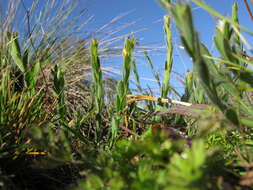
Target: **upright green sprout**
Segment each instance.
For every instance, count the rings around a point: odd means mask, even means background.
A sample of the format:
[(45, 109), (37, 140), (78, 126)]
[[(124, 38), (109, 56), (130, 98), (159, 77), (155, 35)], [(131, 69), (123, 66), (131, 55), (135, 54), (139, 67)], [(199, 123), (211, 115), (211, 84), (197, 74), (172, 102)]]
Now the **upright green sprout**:
[(52, 70), (53, 80), (53, 84), (54, 84), (53, 88), (58, 101), (58, 106), (57, 110), (59, 115), (60, 115), (61, 121), (63, 123), (65, 123), (66, 119), (66, 110), (64, 94), (65, 81), (64, 78), (64, 72), (60, 69), (58, 65), (55, 65), (54, 70)]
[(166, 36), (167, 48), (167, 58), (165, 62), (165, 65), (164, 76), (161, 91), (161, 98), (167, 98), (168, 94), (170, 90), (170, 85), (169, 85), (171, 73), (172, 67), (172, 59), (173, 45), (171, 40), (172, 36), (171, 31), (170, 18), (169, 16), (165, 16), (164, 19), (164, 28)]
[(100, 140), (102, 131), (101, 127), (102, 121), (102, 111), (104, 103), (104, 91), (102, 81), (102, 72), (98, 55), (98, 41), (95, 39), (94, 38), (91, 42), (90, 48), (92, 64), (92, 73), (95, 91), (95, 113), (96, 125), (95, 138), (97, 142)]
[(127, 95), (130, 91), (129, 86), (129, 79), (131, 71), (132, 53), (135, 43), (135, 38), (127, 38), (123, 49), (122, 54), (124, 58), (123, 70), (122, 79), (118, 82), (117, 86), (116, 105), (116, 116), (112, 118), (111, 138), (110, 145), (112, 146), (115, 141), (117, 137), (119, 126), (123, 123), (122, 114), (123, 111), (126, 106), (127, 96)]

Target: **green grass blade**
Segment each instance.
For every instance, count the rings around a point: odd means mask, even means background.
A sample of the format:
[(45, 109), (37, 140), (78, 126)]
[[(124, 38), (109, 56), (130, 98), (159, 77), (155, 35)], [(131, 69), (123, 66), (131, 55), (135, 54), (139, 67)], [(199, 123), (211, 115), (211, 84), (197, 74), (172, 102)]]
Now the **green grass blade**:
[(163, 98), (167, 98), (168, 94), (170, 90), (170, 80), (172, 68), (172, 55), (173, 51), (172, 36), (171, 29), (170, 18), (169, 16), (165, 16), (164, 19), (164, 28), (166, 36), (167, 48), (167, 58), (165, 64), (164, 75), (161, 92), (161, 97)]
[(12, 38), (10, 46), (11, 50), (10, 48), (10, 53), (15, 63), (18, 67), (20, 70), (21, 71), (24, 73), (25, 71), (25, 65), (24, 65), (22, 57), (20, 48), (18, 40), (18, 37), (16, 36)]
[(211, 14), (215, 16), (216, 16), (222, 20), (223, 20), (231, 24), (245, 32), (249, 34), (249, 35), (253, 35), (253, 32), (249, 31), (249, 30), (242, 26), (232, 19), (226, 17), (222, 15), (213, 9), (208, 6), (204, 1), (200, 0), (191, 0), (200, 7), (202, 8)]

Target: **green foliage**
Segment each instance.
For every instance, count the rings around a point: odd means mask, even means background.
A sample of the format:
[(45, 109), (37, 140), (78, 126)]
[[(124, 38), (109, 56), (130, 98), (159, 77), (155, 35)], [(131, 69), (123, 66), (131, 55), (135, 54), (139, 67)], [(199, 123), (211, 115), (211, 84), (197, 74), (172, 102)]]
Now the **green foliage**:
[(1, 129), (0, 138), (0, 149), (1, 157), (14, 157), (29, 150), (29, 140), (27, 134), (28, 130), (34, 127), (42, 127), (47, 121), (47, 115), (42, 108), (45, 102), (43, 100), (44, 94), (40, 91), (35, 94), (31, 98), (29, 92), (16, 93), (11, 91), (10, 87), (6, 86), (11, 83), (7, 76), (8, 72), (5, 72), (4, 77), (1, 82), (2, 82), (0, 92), (1, 97), (6, 97), (1, 99), (0, 108), (1, 109), (0, 118)]
[[(234, 125), (239, 126), (238, 108), (232, 108), (231, 105), (227, 105), (226, 100), (223, 99), (216, 86), (216, 84), (220, 84), (222, 87), (222, 91), (225, 91), (227, 97), (231, 97), (236, 101), (238, 101), (239, 95), (239, 91), (234, 84), (233, 80), (239, 80), (237, 79), (232, 79), (237, 76), (235, 76), (233, 70), (229, 74), (228, 70), (221, 65), (218, 65), (211, 61), (207, 60), (203, 55), (210, 55), (205, 47), (200, 42), (197, 34), (193, 27), (192, 17), (189, 5), (185, 5), (181, 3), (178, 3), (171, 7), (172, 14), (175, 19), (177, 26), (180, 31), (182, 41), (187, 51), (192, 58), (194, 65), (194, 69), (198, 75), (200, 82), (206, 93), (212, 102), (214, 104), (223, 112), (227, 119), (231, 121)], [(233, 33), (229, 28), (228, 23), (224, 22), (217, 27), (215, 41), (217, 48), (220, 52), (222, 56), (225, 61), (235, 62), (235, 58), (231, 54), (236, 54), (239, 52), (232, 52), (232, 49), (236, 49), (230, 47), (230, 43), (229, 41)], [(217, 70), (215, 67), (219, 67), (219, 73)], [(214, 78), (211, 75), (218, 76)], [(222, 96), (224, 97), (224, 93)]]
[(125, 41), (124, 47), (122, 51), (122, 54), (124, 58), (123, 68), (122, 79), (118, 82), (116, 90), (116, 100), (115, 104), (116, 112), (115, 116), (112, 116), (111, 136), (110, 141), (110, 146), (112, 146), (116, 139), (118, 134), (119, 128), (123, 123), (122, 114), (127, 104), (126, 103), (127, 99), (127, 95), (130, 91), (129, 86), (129, 79), (131, 71), (132, 57), (132, 53), (135, 43), (135, 39), (134, 37), (132, 38), (127, 38)]
[(66, 110), (64, 96), (64, 74), (62, 70), (56, 65), (55, 66), (53, 71), (52, 69), (53, 80), (54, 84), (53, 88), (58, 101), (58, 106), (57, 110), (59, 115), (60, 115), (61, 120), (64, 124), (66, 116)]
[[(47, 114), (43, 108), (45, 94), (42, 87), (40, 90), (35, 91), (35, 86), (37, 81), (37, 77), (40, 71), (38, 64), (33, 66), (29, 72), (25, 72), (28, 62), (24, 61), (26, 56), (22, 57), (17, 35), (12, 35), (8, 33), (10, 40), (7, 42), (9, 51), (2, 52), (1, 57), (1, 71), (2, 73), (0, 77), (0, 98), (1, 96), (0, 105), (0, 158), (10, 157), (14, 158), (20, 154), (29, 151), (29, 139), (27, 135), (28, 132), (31, 128), (43, 126), (48, 121)], [(17, 72), (18, 76), (15, 75), (14, 70), (14, 65), (12, 68), (12, 63), (10, 58), (12, 58), (20, 70), (22, 72)], [(21, 85), (25, 82), (24, 86)]]
[[(203, 180), (205, 175), (209, 175), (204, 171), (206, 157), (207, 155), (204, 143), (203, 141), (195, 141), (190, 148), (185, 147), (183, 141), (171, 142), (161, 133), (155, 133), (155, 134), (147, 136), (141, 140), (131, 142), (126, 140), (117, 142), (115, 149), (112, 152), (102, 153), (96, 156), (96, 158), (86, 158), (89, 163), (92, 159), (93, 166), (97, 164), (97, 172), (93, 173), (87, 172), (89, 173), (83, 172), (86, 178), (85, 180), (79, 182), (79, 186), (77, 189), (89, 188), (96, 189), (158, 189), (201, 189), (205, 187)], [(181, 150), (181, 154), (177, 152)]]
[(159, 73), (157, 73), (154, 69), (154, 67), (150, 57), (148, 55), (147, 51), (144, 51), (144, 54), (147, 60), (147, 62), (149, 65), (152, 71), (154, 77), (159, 87), (160, 88), (161, 88), (161, 84), (160, 80)]
[(172, 38), (170, 22), (170, 17), (166, 16), (164, 18), (164, 28), (166, 36), (167, 48), (167, 58), (165, 62), (164, 75), (161, 91), (161, 98), (167, 98), (168, 94), (170, 90), (170, 77), (172, 69), (172, 57), (173, 47), (171, 39)]
[(136, 86), (139, 92), (143, 92), (143, 90), (141, 86), (139, 75), (137, 69), (136, 63), (134, 57), (132, 59), (133, 70), (134, 76), (136, 82)]
[(14, 33), (15, 34), (8, 33), (8, 37), (10, 38), (10, 51), (9, 49), (10, 55), (11, 57), (18, 68), (21, 72), (20, 75), (24, 75), (24, 80), (21, 82), (24, 82), (25, 87), (31, 90), (31, 96), (34, 95), (35, 91), (36, 82), (40, 72), (41, 67), (40, 62), (36, 62), (36, 63), (29, 62), (29, 50), (27, 49), (25, 50), (23, 55), (22, 55), (19, 42), (18, 35)]
[(25, 71), (25, 62), (23, 62), (21, 54), (20, 46), (18, 41), (18, 37), (17, 35), (13, 35), (9, 34), (11, 37), (11, 44), (10, 53), (15, 63), (18, 67), (20, 70), (20, 71), (24, 73)]
[[(161, 104), (161, 100), (152, 103), (147, 97), (144, 104), (127, 101), (127, 95), (132, 93), (129, 84), (131, 71), (133, 71), (138, 90), (143, 93), (152, 94), (144, 89), (141, 85), (134, 57), (134, 47), (138, 45), (134, 37), (126, 39), (122, 52), (123, 59), (122, 79), (117, 82), (115, 97), (115, 102), (105, 103), (105, 89), (100, 60), (97, 39), (90, 40), (90, 57), (83, 53), (82, 42), (75, 50), (61, 51), (63, 47), (74, 46), (68, 42), (69, 38), (45, 37), (40, 38), (33, 35), (24, 43), (17, 33), (1, 30), (3, 36), (1, 40), (0, 69), (0, 170), (4, 175), (0, 175), (0, 188), (12, 183), (9, 174), (20, 175), (13, 159), (22, 164), (21, 171), (40, 168), (39, 173), (55, 171), (60, 167), (64, 172), (53, 173), (53, 180), (56, 184), (55, 174), (61, 177), (65, 171), (69, 179), (59, 179), (66, 189), (65, 182), (72, 185), (68, 189), (215, 189), (228, 189), (234, 187), (238, 189), (252, 189), (253, 138), (252, 134), (253, 120), (253, 112), (252, 83), (253, 79), (252, 62), (244, 49), (245, 44), (240, 31), (250, 32), (239, 24), (237, 3), (233, 4), (231, 18), (224, 17), (199, 0), (192, 1), (220, 19), (215, 30), (214, 42), (220, 54), (219, 58), (213, 57), (205, 45), (201, 43), (193, 22), (190, 4), (180, 1), (176, 3), (168, 0), (158, 0), (172, 15), (164, 17), (164, 28), (167, 46), (167, 55), (164, 67), (164, 76), (162, 82), (146, 50), (144, 54), (158, 84), (162, 98), (170, 97), (177, 91), (170, 86), (173, 50), (171, 24), (173, 19), (180, 33), (182, 43), (193, 62), (193, 71), (188, 71), (185, 77), (185, 85), (184, 94), (177, 100), (168, 100), (169, 106)], [(78, 103), (84, 105), (82, 111), (71, 105), (82, 92), (76, 91), (69, 99), (71, 73), (65, 64), (73, 62), (72, 66), (80, 61), (84, 65), (80, 56), (86, 56), (91, 63), (92, 73), (92, 92)]]
[(47, 157), (34, 163), (35, 164), (39, 167), (46, 168), (54, 168), (58, 166), (62, 165), (72, 160), (72, 149), (70, 144), (63, 130), (61, 130), (56, 136), (51, 126), (50, 127), (46, 127), (40, 128), (39, 127), (33, 128), (29, 131), (29, 136), (32, 140), (33, 144), (33, 148), (36, 148), (36, 150), (43, 150), (47, 155)]
[(95, 136), (96, 141), (99, 141), (101, 137), (102, 120), (101, 115), (102, 117), (102, 110), (104, 103), (104, 91), (102, 81), (102, 73), (100, 65), (100, 62), (97, 51), (98, 51), (98, 41), (95, 39), (94, 38), (91, 42), (91, 48), (90, 46), (92, 65), (92, 72), (95, 89), (95, 105), (96, 109), (95, 113), (96, 127), (96, 133), (95, 131), (96, 138)]

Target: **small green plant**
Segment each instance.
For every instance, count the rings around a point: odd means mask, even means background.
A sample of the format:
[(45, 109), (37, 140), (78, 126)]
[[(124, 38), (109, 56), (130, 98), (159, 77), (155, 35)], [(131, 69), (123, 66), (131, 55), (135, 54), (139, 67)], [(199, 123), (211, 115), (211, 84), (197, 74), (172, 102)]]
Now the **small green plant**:
[(173, 47), (171, 39), (172, 37), (170, 22), (170, 18), (169, 16), (165, 16), (164, 19), (164, 28), (166, 36), (167, 50), (167, 58), (165, 62), (164, 75), (161, 91), (161, 98), (167, 98), (169, 92), (171, 88), (170, 85), (170, 77), (172, 69), (172, 57)]
[(55, 65), (54, 70), (52, 70), (53, 80), (53, 87), (55, 94), (56, 97), (58, 102), (57, 114), (59, 114), (60, 118), (60, 120), (62, 124), (66, 122), (66, 107), (65, 103), (64, 90), (65, 85), (64, 75), (63, 71), (58, 67), (60, 66)]
[(9, 40), (7, 44), (6, 51), (2, 50), (0, 66), (1, 68), (0, 84), (1, 82), (0, 91), (0, 95), (1, 99), (0, 104), (0, 127), (0, 146), (1, 158), (8, 157), (16, 157), (22, 153), (29, 152), (31, 149), (28, 136), (28, 131), (34, 127), (42, 127), (46, 122), (47, 124), (49, 118), (43, 107), (45, 94), (43, 91), (44, 86), (39, 90), (35, 90), (40, 69), (39, 63), (33, 64), (28, 62), (28, 51), (22, 55), (21, 54), (20, 46), (18, 40), (18, 35), (9, 33), (5, 40)]
[[(205, 145), (203, 141), (196, 141), (193, 143), (191, 148), (184, 148), (184, 141), (177, 141), (172, 143), (163, 133), (155, 133), (145, 137), (141, 140), (133, 141), (123, 140), (117, 142), (113, 151), (102, 153), (92, 158), (86, 158), (88, 162), (94, 160), (92, 163), (96, 163), (99, 167), (98, 171), (94, 173), (85, 173), (86, 179), (79, 182), (77, 189), (89, 188), (94, 189), (156, 189), (202, 189), (208, 187), (203, 182), (204, 176), (208, 176), (208, 172), (204, 166), (206, 157), (212, 156), (206, 153)], [(182, 153), (178, 153), (179, 150)]]
[(120, 125), (122, 125), (124, 121), (123, 122), (122, 116), (123, 112), (126, 107), (127, 103), (127, 95), (130, 91), (129, 86), (129, 79), (131, 71), (131, 65), (132, 53), (135, 43), (135, 38), (128, 38), (125, 40), (125, 44), (123, 49), (122, 52), (124, 58), (123, 69), (122, 79), (118, 82), (117, 87), (116, 104), (115, 102), (116, 112), (116, 116), (113, 116), (112, 121), (111, 131), (111, 135), (110, 146), (112, 146), (116, 139), (117, 138)]
[(99, 141), (101, 137), (102, 127), (102, 109), (104, 105), (104, 92), (102, 80), (102, 74), (99, 57), (98, 56), (98, 41), (95, 39), (94, 38), (91, 42), (90, 53), (91, 51), (92, 69), (92, 74), (94, 83), (95, 93), (95, 113), (96, 127), (95, 138), (97, 142)]

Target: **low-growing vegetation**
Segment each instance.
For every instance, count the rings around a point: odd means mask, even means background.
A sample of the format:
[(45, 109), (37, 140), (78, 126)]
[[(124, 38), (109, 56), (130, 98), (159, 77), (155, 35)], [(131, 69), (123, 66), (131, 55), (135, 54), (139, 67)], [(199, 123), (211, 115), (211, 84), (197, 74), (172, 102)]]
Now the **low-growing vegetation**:
[[(152, 92), (141, 85), (134, 55), (135, 49), (138, 45), (138, 39), (131, 35), (126, 38), (122, 50), (122, 76), (120, 80), (105, 78), (100, 62), (103, 52), (118, 53), (101, 47), (99, 39), (88, 37), (84, 39), (76, 38), (70, 33), (65, 33), (61, 24), (78, 18), (67, 19), (62, 15), (70, 15), (75, 5), (66, 1), (59, 5), (64, 6), (57, 11), (44, 34), (38, 29), (45, 26), (31, 25), (31, 10), (38, 5), (33, 4), (31, 9), (26, 9), (27, 36), (12, 27), (15, 19), (14, 1), (9, 1), (12, 12), (1, 21), (0, 38), (0, 188), (5, 190), (14, 189), (71, 189), (75, 190), (88, 189), (203, 189), (253, 189), (253, 138), (252, 134), (253, 120), (253, 73), (252, 50), (243, 34), (253, 35), (253, 33), (239, 24), (238, 4), (234, 3), (231, 9), (231, 17), (224, 17), (200, 0), (192, 0), (192, 2), (216, 17), (218, 21), (213, 39), (220, 57), (213, 57), (207, 47), (202, 43), (194, 26), (191, 7), (188, 1), (157, 0), (169, 13), (164, 18), (164, 29), (167, 47), (163, 79), (153, 69), (160, 91), (160, 97), (154, 97)], [(192, 60), (193, 70), (187, 73), (184, 80), (185, 90), (181, 93), (171, 87), (170, 81), (173, 64), (173, 48), (171, 27), (173, 20), (181, 39), (182, 45)], [(131, 72), (134, 77), (139, 93), (133, 94), (129, 84)], [(147, 52), (143, 52), (151, 69), (155, 68)], [(45, 7), (40, 17), (52, 16)], [(54, 1), (48, 1), (47, 8), (56, 6)], [(87, 79), (87, 69), (91, 69), (91, 80)], [(246, 0), (244, 5), (249, 6)]]

